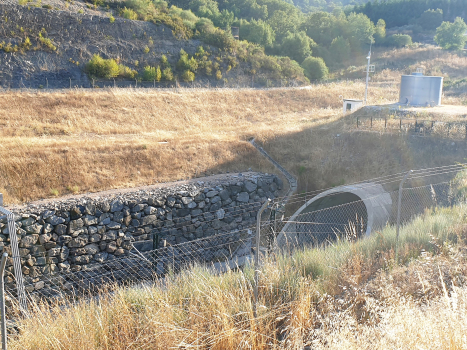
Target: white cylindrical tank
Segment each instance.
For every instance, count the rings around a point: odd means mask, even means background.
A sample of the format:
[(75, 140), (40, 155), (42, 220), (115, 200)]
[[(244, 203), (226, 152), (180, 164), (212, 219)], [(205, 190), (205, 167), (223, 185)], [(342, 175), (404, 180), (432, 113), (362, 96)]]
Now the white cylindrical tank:
[(443, 82), (443, 77), (429, 76), (425, 76), (420, 73), (414, 73), (411, 75), (403, 75), (401, 78), (400, 97), (399, 102), (401, 104), (415, 106), (436, 106), (441, 105), (441, 101)]

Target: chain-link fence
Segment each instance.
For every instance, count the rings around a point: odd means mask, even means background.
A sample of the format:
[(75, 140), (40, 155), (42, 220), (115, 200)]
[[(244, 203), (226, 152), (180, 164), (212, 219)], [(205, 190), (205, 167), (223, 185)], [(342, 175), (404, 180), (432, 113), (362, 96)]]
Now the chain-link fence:
[[(273, 262), (277, 257), (294, 254), (309, 249), (314, 249), (331, 266), (336, 265), (330, 252), (335, 255), (335, 245), (342, 241), (351, 242), (363, 241), (377, 235), (383, 236), (399, 224), (403, 227), (408, 225), (422, 215), (446, 208), (465, 205), (465, 181), (464, 165), (453, 165), (398, 174), (372, 179), (364, 183), (353, 184), (325, 190), (298, 194), (284, 198), (277, 198), (269, 203), (258, 224), (242, 229), (171, 245), (165, 242), (157, 249), (141, 253), (135, 248), (131, 249), (129, 255), (101, 262), (96, 261), (68, 271), (51, 271), (41, 278), (25, 284), (29, 310), (33, 310), (38, 304), (46, 303), (72, 306), (67, 302), (97, 297), (104, 291), (111, 293), (115, 288), (149, 286), (169, 276), (176, 275), (196, 265), (207, 266), (212, 273), (217, 274), (238, 269), (255, 264), (254, 300), (253, 304), (255, 317), (261, 293), (273, 293), (273, 286), (263, 286), (260, 261)], [(6, 292), (9, 300), (10, 311), (14, 311), (18, 296), (17, 288), (7, 288)], [(300, 204), (300, 208), (290, 217), (285, 218), (286, 206), (296, 206)], [(405, 243), (397, 238), (388, 248), (396, 250)], [(18, 312), (8, 312), (11, 321), (20, 316)], [(377, 249), (388, 249), (387, 236), (383, 244)], [(350, 244), (343, 249), (355, 249)], [(254, 249), (259, 241), (260, 250)], [(254, 262), (255, 253), (258, 259)]]

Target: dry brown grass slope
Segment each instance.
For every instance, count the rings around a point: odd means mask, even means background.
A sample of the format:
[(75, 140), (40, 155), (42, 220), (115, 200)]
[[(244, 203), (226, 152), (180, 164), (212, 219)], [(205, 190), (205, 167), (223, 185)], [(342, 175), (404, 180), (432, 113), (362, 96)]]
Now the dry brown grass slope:
[[(144, 185), (190, 178), (229, 171), (246, 171), (249, 167), (256, 171), (273, 172), (273, 168), (246, 140), (255, 136), (278, 161), (300, 178), (301, 191), (356, 181), (397, 171), (409, 167), (459, 161), (457, 153), (425, 163), (426, 157), (413, 157), (405, 138), (392, 135), (347, 135), (342, 117), (340, 96), (357, 98), (363, 95), (365, 84), (352, 81), (313, 86), (307, 89), (241, 90), (203, 90), (181, 89), (177, 91), (115, 89), (111, 90), (77, 90), (66, 92), (12, 92), (0, 94), (0, 192), (6, 193), (6, 202), (11, 204), (60, 195)], [(369, 104), (396, 102), (398, 98), (397, 85), (391, 86), (373, 86), (369, 92)], [(462, 97), (452, 101), (461, 106)]]
[[(363, 92), (363, 84), (349, 82), (337, 84), (315, 86), (309, 89), (282, 89), (265, 91), (251, 90), (181, 90), (177, 92), (150, 90), (118, 90), (92, 91), (80, 90), (68, 92), (40, 93), (13, 92), (0, 94), (0, 191), (6, 194), (6, 203), (16, 203), (73, 192), (83, 192), (141, 185), (190, 178), (210, 173), (230, 171), (244, 171), (250, 167), (255, 170), (272, 171), (271, 166), (261, 158), (246, 140), (251, 137), (269, 139), (281, 135), (291, 135), (316, 125), (336, 121), (341, 118), (339, 95), (358, 96)], [(384, 99), (389, 102), (395, 99), (397, 91), (377, 88), (371, 91), (369, 102)]]

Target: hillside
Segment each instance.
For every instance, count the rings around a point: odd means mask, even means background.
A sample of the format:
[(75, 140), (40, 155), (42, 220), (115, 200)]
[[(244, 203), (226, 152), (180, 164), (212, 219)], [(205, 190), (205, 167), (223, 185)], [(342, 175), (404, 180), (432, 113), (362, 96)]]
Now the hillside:
[[(262, 62), (271, 60), (260, 51), (250, 52), (249, 47), (244, 47), (235, 54), (230, 54), (196, 39), (180, 39), (174, 31), (166, 25), (114, 17), (105, 12), (92, 10), (84, 11), (78, 5), (68, 11), (48, 4), (53, 9), (31, 6), (18, 6), (1, 4), (0, 9), (1, 26), (0, 31), (0, 84), (5, 88), (36, 88), (92, 87), (92, 75), (85, 74), (85, 64), (96, 54), (105, 58), (114, 59), (124, 70), (116, 76), (119, 86), (135, 85), (135, 79), (144, 80), (143, 70), (145, 66), (155, 67), (160, 66), (169, 68), (172, 73), (161, 81), (162, 86), (173, 84), (174, 79), (182, 81), (182, 70), (177, 78), (176, 66), (181, 56), (181, 50), (192, 56), (197, 52), (202, 52), (198, 59), (210, 67), (199, 74), (205, 82), (210, 81), (211, 85), (224, 84), (230, 80), (235, 83), (251, 85), (252, 58), (257, 63), (254, 80), (266, 85), (266, 79), (284, 79), (284, 83), (296, 79), (306, 79), (300, 71), (291, 66), (288, 73), (277, 74), (275, 70), (262, 67)], [(277, 63), (273, 60), (271, 64), (289, 64), (283, 60)], [(167, 63), (163, 63), (163, 56), (167, 58)], [(153, 78), (148, 83), (153, 87)]]

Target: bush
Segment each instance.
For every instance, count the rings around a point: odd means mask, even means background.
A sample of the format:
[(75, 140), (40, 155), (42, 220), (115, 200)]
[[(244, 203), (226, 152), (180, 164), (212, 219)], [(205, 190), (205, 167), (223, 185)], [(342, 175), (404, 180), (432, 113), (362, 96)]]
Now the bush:
[(323, 59), (315, 57), (307, 57), (302, 64), (304, 71), (305, 76), (311, 81), (317, 81), (322, 80), (327, 78), (328, 74), (328, 69)]
[(180, 54), (180, 58), (177, 64), (177, 69), (181, 71), (184, 71), (189, 70), (193, 72), (195, 72), (198, 68), (198, 63), (194, 57), (189, 58), (188, 54), (182, 49), (181, 48)]
[(164, 55), (162, 55), (161, 60), (161, 64), (163, 68), (165, 68), (169, 67), (169, 63), (167, 57)]
[(452, 49), (459, 50), (463, 49), (467, 40), (467, 36), (464, 35), (467, 30), (467, 26), (461, 17), (457, 17), (453, 23), (447, 22), (443, 22), (440, 27), (436, 28), (436, 34), (434, 39), (437, 44), (444, 49)]
[(222, 74), (220, 70), (217, 70), (216, 73), (216, 78), (217, 80), (221, 80), (222, 78)]
[(281, 69), (282, 77), (288, 79), (296, 79), (303, 78), (304, 76), (304, 70), (296, 61), (292, 60), (288, 57), (283, 57), (278, 60), (281, 67)]
[(195, 74), (189, 70), (185, 70), (182, 75), (181, 77), (183, 81), (187, 82), (191, 82), (195, 80)]
[(118, 65), (119, 71), (118, 76), (124, 78), (130, 79), (134, 79), (137, 75), (138, 74), (137, 71), (130, 68), (124, 65)]
[(143, 71), (142, 78), (145, 81), (152, 81), (156, 80), (158, 82), (161, 80), (162, 74), (160, 67), (152, 67), (148, 65), (149, 66), (145, 66)]
[(171, 68), (169, 67), (168, 67), (164, 69), (163, 68), (162, 75), (163, 80), (168, 81), (172, 81), (173, 79), (173, 73)]
[(51, 39), (43, 37), (41, 31), (39, 34), (39, 40), (41, 44), (45, 46), (52, 51), (56, 51), (57, 48), (56, 47), (51, 40)]
[(138, 18), (138, 14), (130, 8), (124, 7), (124, 9), (122, 9), (120, 15), (125, 18), (131, 20), (137, 20)]
[(100, 78), (113, 78), (118, 76), (120, 71), (118, 65), (116, 61), (112, 59), (103, 59), (99, 54), (95, 54), (91, 59), (85, 66), (85, 70), (89, 75)]
[(412, 39), (410, 35), (402, 34), (394, 34), (387, 38), (385, 42), (386, 46), (398, 47), (399, 48), (412, 45)]
[(115, 21), (115, 17), (111, 15), (109, 18), (110, 23), (114, 23)]

